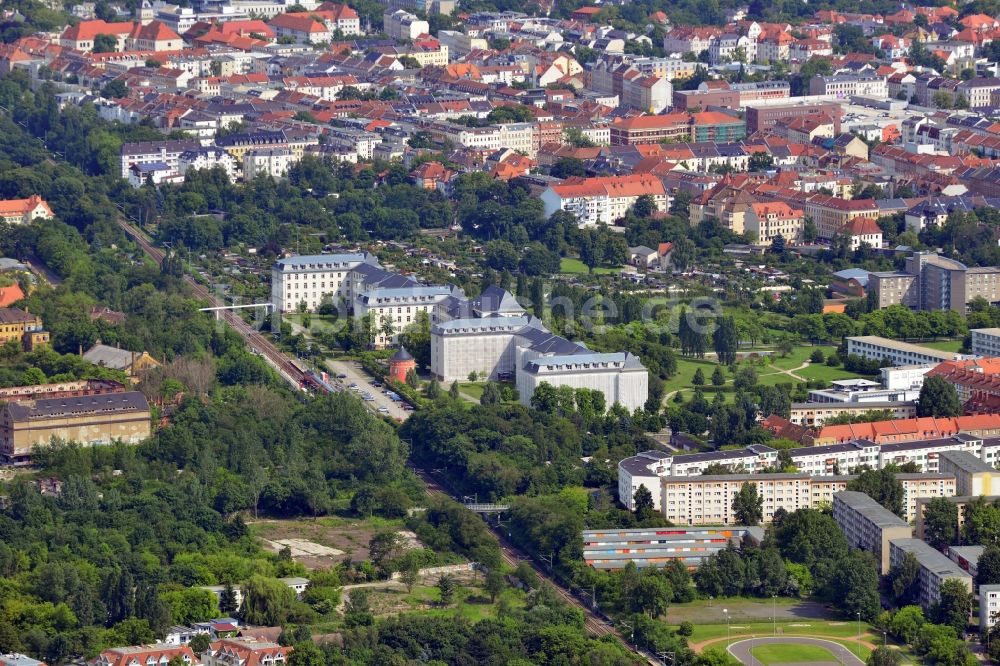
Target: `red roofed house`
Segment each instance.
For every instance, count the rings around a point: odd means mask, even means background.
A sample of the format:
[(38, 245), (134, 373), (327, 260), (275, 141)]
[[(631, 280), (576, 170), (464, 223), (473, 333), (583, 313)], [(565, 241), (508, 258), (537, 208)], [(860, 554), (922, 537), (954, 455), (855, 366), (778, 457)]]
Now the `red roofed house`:
[(160, 21), (155, 20), (146, 25), (136, 24), (127, 39), (126, 46), (127, 50), (142, 51), (171, 51), (180, 50), (184, 47), (183, 39), (169, 27)]
[(602, 223), (610, 225), (624, 216), (639, 196), (650, 195), (657, 209), (664, 213), (667, 208), (667, 193), (661, 180), (652, 174), (634, 174), (623, 176), (566, 179), (563, 183), (549, 186), (540, 196), (544, 206), (545, 217), (549, 217), (558, 210), (574, 213), (581, 227)]
[(573, 20), (584, 21), (592, 21), (597, 14), (602, 10), (598, 7), (593, 7), (589, 6), (587, 7), (581, 7), (573, 11), (570, 18)]
[(218, 26), (219, 31), (224, 35), (233, 35), (270, 40), (275, 38), (275, 33), (268, 24), (263, 21), (258, 19), (252, 20), (228, 21)]
[(987, 32), (1000, 28), (1000, 23), (993, 17), (984, 14), (969, 15), (959, 21), (962, 26), (978, 32)]
[(877, 249), (882, 247), (883, 241), (883, 233), (877, 222), (874, 218), (864, 217), (857, 217), (847, 222), (844, 227), (843, 231), (850, 236), (850, 244), (851, 250), (857, 250), (864, 244)]
[(297, 43), (310, 44), (329, 42), (332, 37), (332, 33), (325, 24), (314, 19), (309, 14), (297, 13), (281, 14), (272, 18), (269, 24), (279, 39), (283, 37), (292, 37)]
[(777, 201), (762, 203), (754, 203), (750, 205), (744, 221), (745, 231), (756, 234), (756, 246), (770, 246), (776, 237), (782, 236), (788, 244), (796, 244), (802, 242), (805, 220), (804, 212), (800, 209), (793, 208), (786, 202)]
[(163, 644), (111, 648), (103, 651), (97, 659), (91, 662), (91, 666), (165, 666), (173, 657), (179, 657), (187, 664), (197, 664), (198, 660), (189, 646), (175, 646)]
[(274, 643), (238, 638), (228, 638), (211, 643), (209, 649), (202, 654), (202, 665), (209, 666), (284, 666), (292, 649)]
[(95, 37), (100, 34), (113, 36), (116, 40), (115, 50), (122, 51), (126, 48), (126, 41), (135, 24), (129, 22), (115, 23), (108, 23), (102, 20), (92, 20), (90, 21), (83, 21), (76, 25), (67, 27), (60, 36), (59, 44), (64, 47), (81, 51), (88, 52), (93, 50)]
[(25, 297), (24, 293), (18, 284), (15, 283), (9, 286), (4, 286), (0, 287), (0, 308), (6, 308)]
[(853, 440), (866, 439), (880, 444), (946, 438), (962, 432), (978, 437), (994, 437), (1000, 434), (1000, 413), (969, 416), (936, 418), (926, 417), (844, 425), (823, 426), (815, 438), (815, 445), (821, 445), (845, 442)]
[(338, 4), (330, 2), (323, 2), (312, 14), (319, 15), (330, 30), (338, 30), (344, 35), (348, 36), (361, 34), (359, 13), (346, 4)]
[(0, 200), (0, 221), (12, 224), (27, 224), (38, 218), (51, 219), (55, 215), (47, 203), (39, 195), (35, 194), (25, 199)]
[(456, 175), (454, 172), (444, 167), (441, 163), (434, 161), (429, 161), (420, 165), (409, 174), (415, 184), (425, 189), (446, 191), (452, 178)]

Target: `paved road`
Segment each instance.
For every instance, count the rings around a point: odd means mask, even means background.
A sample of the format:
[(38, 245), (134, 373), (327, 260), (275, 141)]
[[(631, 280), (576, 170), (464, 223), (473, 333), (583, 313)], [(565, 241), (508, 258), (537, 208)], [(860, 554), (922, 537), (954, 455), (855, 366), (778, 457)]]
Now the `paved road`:
[(384, 387), (378, 388), (372, 386), (373, 378), (364, 371), (358, 362), (327, 359), (323, 362), (330, 371), (330, 380), (333, 384), (337, 375), (346, 374), (347, 378), (338, 380), (345, 390), (354, 382), (360, 387), (361, 391), (352, 392), (359, 396), (367, 390), (375, 399), (365, 403), (376, 410), (380, 407), (387, 407), (389, 416), (399, 421), (405, 421), (413, 412), (402, 409), (403, 403), (396, 403), (389, 399), (382, 391)]
[(741, 662), (747, 666), (762, 666), (761, 662), (751, 655), (751, 648), (767, 644), (785, 644), (808, 645), (824, 648), (833, 654), (843, 666), (864, 666), (865, 662), (860, 659), (846, 647), (838, 643), (822, 639), (799, 637), (784, 637), (779, 636), (748, 639), (732, 643), (728, 646), (727, 651)]

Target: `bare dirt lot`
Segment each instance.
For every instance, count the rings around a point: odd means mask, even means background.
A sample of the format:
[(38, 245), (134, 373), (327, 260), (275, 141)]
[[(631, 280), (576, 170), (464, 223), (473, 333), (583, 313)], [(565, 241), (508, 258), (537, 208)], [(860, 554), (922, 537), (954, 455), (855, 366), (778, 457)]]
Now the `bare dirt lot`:
[(294, 559), (310, 569), (323, 569), (333, 567), (347, 557), (355, 561), (366, 560), (369, 554), (367, 546), (373, 535), (384, 530), (400, 531), (404, 529), (401, 521), (390, 521), (379, 519), (358, 520), (335, 517), (326, 517), (313, 520), (309, 519), (293, 520), (261, 520), (250, 523), (253, 533), (261, 540), (262, 546), (276, 553), (286, 546), (290, 548)]

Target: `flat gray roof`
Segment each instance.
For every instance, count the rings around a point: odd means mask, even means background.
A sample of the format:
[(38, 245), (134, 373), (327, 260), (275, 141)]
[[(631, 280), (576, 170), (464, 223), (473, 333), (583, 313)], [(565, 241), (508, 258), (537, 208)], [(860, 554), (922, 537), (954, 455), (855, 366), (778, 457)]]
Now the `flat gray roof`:
[(995, 468), (974, 455), (965, 451), (943, 451), (938, 454), (939, 458), (943, 458), (966, 473), (995, 472)]
[(922, 540), (914, 538), (902, 538), (889, 541), (891, 545), (908, 553), (912, 553), (922, 567), (932, 572), (940, 578), (971, 578), (970, 574), (962, 569), (957, 564)]
[(835, 504), (840, 501), (862, 515), (868, 520), (880, 528), (893, 527), (909, 527), (908, 523), (881, 505), (865, 493), (854, 491), (841, 491), (833, 495)]

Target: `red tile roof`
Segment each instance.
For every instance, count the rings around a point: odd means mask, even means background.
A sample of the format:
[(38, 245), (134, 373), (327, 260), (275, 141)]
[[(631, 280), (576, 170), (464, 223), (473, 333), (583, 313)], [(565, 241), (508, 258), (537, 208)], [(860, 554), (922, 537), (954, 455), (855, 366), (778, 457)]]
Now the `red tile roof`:
[(67, 27), (61, 36), (61, 40), (84, 41), (92, 40), (99, 34), (104, 34), (116, 36), (129, 34), (132, 30), (134, 25), (132, 22), (112, 23), (108, 23), (102, 20), (93, 20), (89, 21), (83, 21), (75, 26)]

